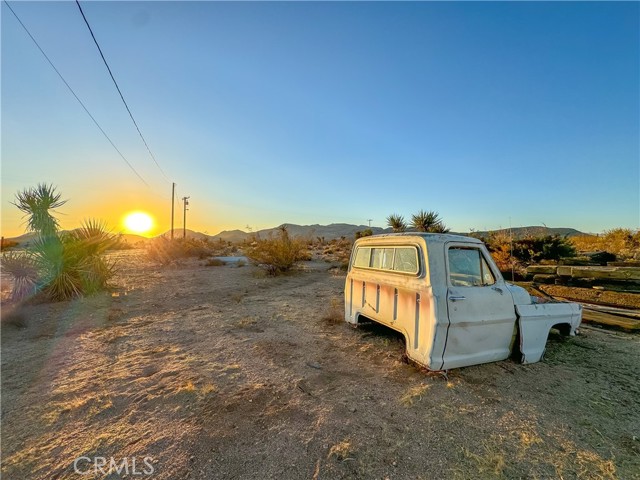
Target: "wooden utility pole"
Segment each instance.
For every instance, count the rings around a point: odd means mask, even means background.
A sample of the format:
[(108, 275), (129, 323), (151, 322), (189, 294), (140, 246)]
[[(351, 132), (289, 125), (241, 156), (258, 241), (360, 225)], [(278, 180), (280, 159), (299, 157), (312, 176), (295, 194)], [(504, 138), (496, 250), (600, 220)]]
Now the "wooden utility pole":
[(371, 223), (373, 219), (368, 219), (368, 226), (371, 227)]
[(175, 194), (175, 188), (176, 184), (172, 182), (172, 196), (171, 217), (171, 238), (173, 241), (174, 235), (174, 212), (175, 206), (174, 208)]
[(187, 238), (186, 237), (186, 217), (187, 207), (189, 204), (188, 199), (191, 197), (183, 197), (182, 199), (184, 204), (183, 206), (184, 210), (183, 215), (183, 239)]

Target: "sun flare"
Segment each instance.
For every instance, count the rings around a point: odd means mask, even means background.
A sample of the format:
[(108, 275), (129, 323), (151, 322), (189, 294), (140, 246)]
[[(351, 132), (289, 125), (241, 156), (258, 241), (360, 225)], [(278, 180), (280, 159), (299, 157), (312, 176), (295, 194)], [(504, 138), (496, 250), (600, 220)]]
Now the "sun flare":
[(124, 219), (124, 224), (128, 231), (140, 234), (149, 232), (153, 226), (153, 221), (152, 217), (148, 214), (144, 212), (136, 211), (138, 212), (132, 212), (126, 215)]

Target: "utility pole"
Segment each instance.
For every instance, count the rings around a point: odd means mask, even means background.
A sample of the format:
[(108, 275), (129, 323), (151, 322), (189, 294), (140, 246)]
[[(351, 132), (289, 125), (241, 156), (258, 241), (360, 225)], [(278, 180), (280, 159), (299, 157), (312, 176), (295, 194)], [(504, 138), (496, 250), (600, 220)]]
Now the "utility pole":
[(186, 237), (186, 217), (187, 207), (189, 204), (188, 199), (191, 197), (183, 197), (182, 199), (184, 203), (183, 208), (184, 208), (183, 219), (183, 239), (187, 238)]
[(368, 219), (368, 226), (371, 227), (371, 225), (372, 219)]
[(174, 235), (174, 214), (175, 206), (174, 208), (175, 194), (175, 188), (176, 184), (172, 182), (172, 196), (171, 217), (171, 238), (173, 241)]

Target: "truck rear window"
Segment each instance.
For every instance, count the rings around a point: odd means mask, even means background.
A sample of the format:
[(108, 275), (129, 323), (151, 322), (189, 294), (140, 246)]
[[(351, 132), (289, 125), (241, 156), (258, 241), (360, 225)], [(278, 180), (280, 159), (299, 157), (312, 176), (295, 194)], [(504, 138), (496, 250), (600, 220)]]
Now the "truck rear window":
[(417, 248), (411, 246), (403, 247), (375, 247), (358, 247), (354, 256), (353, 266), (359, 268), (368, 268), (396, 272), (417, 274), (419, 269)]

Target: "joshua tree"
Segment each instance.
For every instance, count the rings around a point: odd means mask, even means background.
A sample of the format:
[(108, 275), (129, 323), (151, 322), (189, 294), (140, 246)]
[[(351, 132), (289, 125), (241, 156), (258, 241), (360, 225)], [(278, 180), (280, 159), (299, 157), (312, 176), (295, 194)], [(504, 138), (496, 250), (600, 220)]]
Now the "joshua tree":
[(450, 231), (445, 226), (440, 218), (438, 213), (434, 211), (427, 211), (421, 210), (416, 214), (412, 215), (412, 221), (411, 226), (416, 230), (422, 232), (444, 233)]
[(386, 220), (387, 220), (387, 225), (392, 228), (395, 233), (405, 232), (407, 225), (403, 216), (395, 213), (388, 216)]

